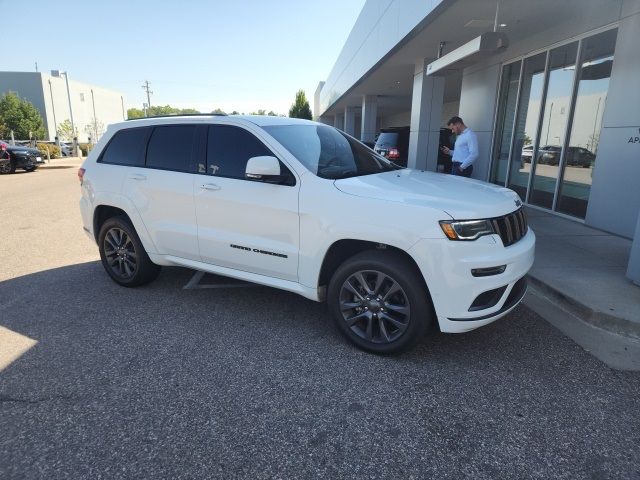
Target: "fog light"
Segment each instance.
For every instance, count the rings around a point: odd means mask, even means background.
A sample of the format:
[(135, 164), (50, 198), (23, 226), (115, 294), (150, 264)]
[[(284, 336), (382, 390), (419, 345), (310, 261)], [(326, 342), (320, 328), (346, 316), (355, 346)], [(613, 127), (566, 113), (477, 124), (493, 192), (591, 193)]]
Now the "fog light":
[(502, 265), (500, 266), (483, 268), (473, 269), (472, 268), (471, 272), (474, 277), (483, 277), (501, 274), (506, 270), (506, 265)]

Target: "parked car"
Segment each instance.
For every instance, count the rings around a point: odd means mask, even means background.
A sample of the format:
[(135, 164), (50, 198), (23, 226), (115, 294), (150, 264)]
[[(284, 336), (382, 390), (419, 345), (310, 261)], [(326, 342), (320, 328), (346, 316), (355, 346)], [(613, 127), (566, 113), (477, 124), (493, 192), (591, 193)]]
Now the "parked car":
[(28, 172), (36, 170), (38, 166), (44, 163), (41, 153), (38, 149), (21, 146), (12, 146), (4, 142), (0, 142), (0, 174), (14, 173), (16, 169), (22, 169)]
[(531, 163), (532, 158), (533, 154), (533, 146), (534, 145), (531, 144), (523, 146), (521, 154), (521, 159), (523, 163)]
[[(590, 168), (595, 160), (595, 154), (582, 147), (569, 146), (567, 149), (566, 158), (565, 162), (567, 166), (576, 166), (586, 168)], [(538, 149), (538, 164), (555, 165), (559, 165), (559, 162), (563, 147), (555, 145), (546, 145)]]
[(407, 166), (409, 142), (410, 127), (394, 127), (381, 129), (374, 146), (374, 151), (397, 164), (401, 166)]
[(138, 119), (111, 125), (99, 145), (91, 151), (78, 172), (81, 188), (80, 208), (85, 232), (98, 246), (104, 269), (115, 282), (124, 287), (143, 285), (157, 278), (161, 266), (178, 265), (290, 291), (315, 301), (326, 301), (339, 331), (360, 348), (379, 353), (389, 353), (407, 349), (432, 329), (453, 333), (470, 331), (506, 315), (522, 300), (526, 290), (526, 276), (534, 260), (535, 235), (528, 227), (521, 201), (514, 191), (475, 180), (399, 167), (339, 130), (320, 123), (290, 118), (251, 116), (187, 116)]
[(578, 166), (584, 168), (590, 168), (593, 164), (596, 158), (595, 154), (585, 148), (581, 147), (569, 146), (566, 157), (566, 164), (570, 166)]

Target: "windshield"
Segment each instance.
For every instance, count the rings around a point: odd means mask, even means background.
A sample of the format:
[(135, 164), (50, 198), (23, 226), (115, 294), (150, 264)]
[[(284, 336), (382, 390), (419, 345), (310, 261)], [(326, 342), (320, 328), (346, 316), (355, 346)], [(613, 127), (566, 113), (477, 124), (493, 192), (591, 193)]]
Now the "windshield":
[(262, 127), (277, 140), (308, 169), (317, 176), (328, 179), (337, 179), (379, 173), (402, 168), (382, 157), (361, 143), (332, 127), (321, 125), (285, 125)]

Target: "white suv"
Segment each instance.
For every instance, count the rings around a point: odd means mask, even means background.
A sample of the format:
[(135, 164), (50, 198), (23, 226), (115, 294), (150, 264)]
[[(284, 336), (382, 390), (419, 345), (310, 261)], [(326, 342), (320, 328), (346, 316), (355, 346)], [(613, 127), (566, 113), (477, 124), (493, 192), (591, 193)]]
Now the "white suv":
[(401, 168), (339, 130), (321, 123), (278, 117), (208, 115), (141, 119), (112, 125), (78, 171), (82, 186), (81, 210), (85, 231), (98, 244), (103, 266), (116, 283), (129, 287), (145, 284), (157, 277), (161, 265), (178, 265), (292, 291), (314, 301), (326, 301), (340, 331), (361, 348), (386, 354), (408, 348), (432, 327), (444, 332), (465, 332), (491, 322), (511, 311), (526, 294), (526, 273), (533, 264), (535, 236), (527, 224), (519, 197), (513, 191), (466, 178)]

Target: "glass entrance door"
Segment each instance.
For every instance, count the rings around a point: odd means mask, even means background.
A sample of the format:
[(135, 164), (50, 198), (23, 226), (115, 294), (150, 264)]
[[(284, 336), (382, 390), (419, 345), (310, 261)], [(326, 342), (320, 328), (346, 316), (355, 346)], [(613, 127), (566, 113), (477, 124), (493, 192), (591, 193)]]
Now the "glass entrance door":
[(491, 182), (511, 188), (527, 203), (581, 218), (585, 218), (590, 192), (593, 167), (597, 158), (597, 147), (613, 61), (617, 29), (613, 29), (523, 59), (503, 66), (496, 122), (496, 133), (492, 153)]
[(578, 43), (576, 42), (555, 49), (550, 52), (546, 98), (541, 121), (541, 132), (539, 145), (533, 166), (534, 176), (528, 202), (549, 209), (553, 208), (553, 203), (563, 150), (563, 146), (571, 101)]

